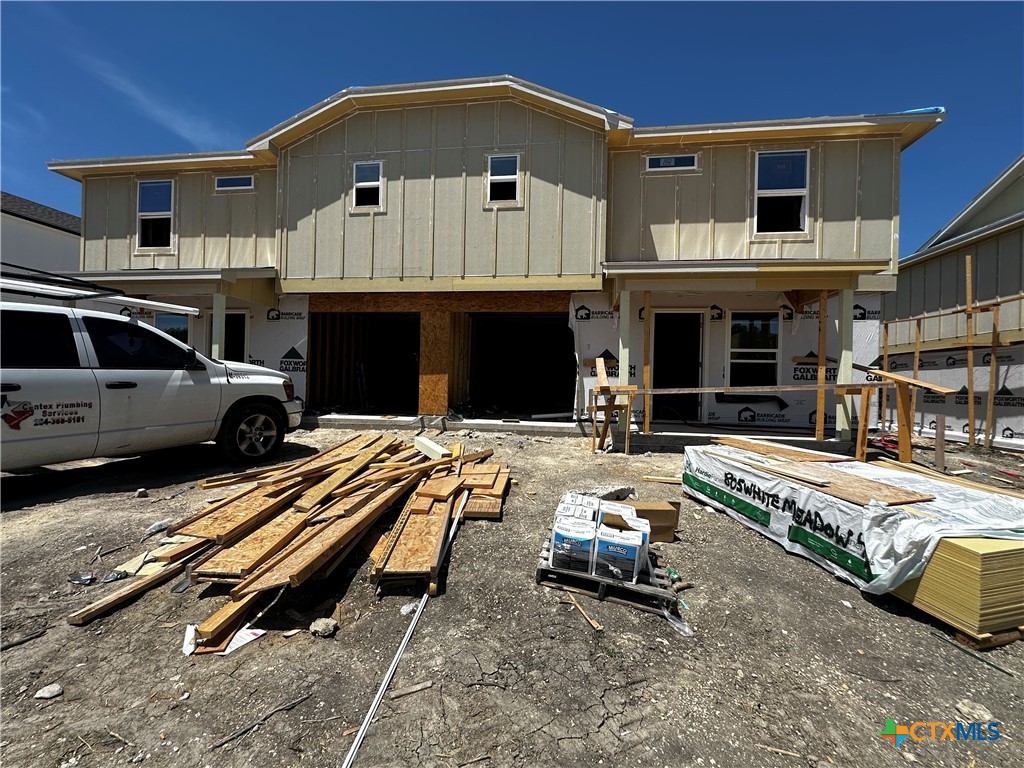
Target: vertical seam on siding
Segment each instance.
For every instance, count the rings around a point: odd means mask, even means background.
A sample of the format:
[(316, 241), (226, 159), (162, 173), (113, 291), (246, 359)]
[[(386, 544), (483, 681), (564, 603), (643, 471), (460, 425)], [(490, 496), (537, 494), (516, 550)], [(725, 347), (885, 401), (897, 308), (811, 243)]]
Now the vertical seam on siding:
[(558, 238), (556, 242), (556, 276), (561, 277), (563, 272), (564, 206), (564, 180), (566, 147), (565, 122), (560, 122), (559, 155), (558, 195), (557, 206), (557, 222), (556, 226)]
[(681, 246), (680, 239), (681, 231), (680, 220), (681, 216), (680, 207), (681, 203), (680, 188), (681, 178), (676, 175), (674, 187), (674, 225), (673, 260), (678, 261), (681, 257)]
[[(497, 277), (498, 271), (498, 206), (492, 206), (492, 240), (491, 244), (492, 252), (492, 277)], [(500, 102), (495, 102), (494, 105), (492, 121), (492, 138), (494, 141), (494, 149), (497, 150), (500, 145), (499, 120), (498, 115), (500, 106)]]
[(892, 193), (890, 205), (890, 267), (898, 267), (899, 251), (899, 168), (901, 157), (896, 139), (892, 139)]
[(398, 276), (401, 281), (405, 276), (404, 266), (405, 208), (406, 193), (405, 189), (407, 142), (407, 108), (402, 108), (402, 120), (400, 150), (400, 165), (399, 169), (400, 179), (399, 187), (400, 191), (399, 241), (399, 265)]
[(429, 250), (429, 276), (431, 280), (435, 277), (435, 232), (436, 196), (437, 138), (437, 107), (431, 107), (431, 156), (430, 179), (430, 214), (428, 218)]
[(317, 242), (319, 237), (318, 226), (318, 211), (319, 205), (318, 174), (320, 158), (319, 147), (320, 131), (313, 136), (312, 192), (312, 232), (310, 276), (315, 279), (317, 275)]
[(598, 237), (600, 232), (600, 222), (598, 189), (599, 181), (599, 162), (597, 132), (591, 131), (591, 155), (592, 169), (591, 192), (591, 232), (590, 255), (591, 277), (596, 274), (597, 252)]
[(527, 128), (526, 143), (524, 153), (524, 168), (523, 172), (524, 190), (523, 195), (526, 214), (524, 229), (523, 260), (523, 276), (527, 279), (530, 275), (530, 245), (531, 223), (530, 192), (532, 181), (532, 174), (530, 164), (530, 150), (532, 143), (533, 109), (526, 107), (527, 119)]
[[(376, 212), (372, 210), (369, 213), (369, 251), (368, 256), (369, 260), (368, 277), (371, 281), (374, 277), (374, 259), (376, 219)], [(371, 158), (377, 161), (376, 145), (377, 123), (377, 112), (373, 110), (371, 121), (371, 131), (370, 144)], [(382, 173), (380, 181), (381, 187), (378, 192), (379, 196), (379, 203), (384, 201), (386, 176)]]
[(855, 177), (856, 183), (855, 205), (854, 218), (855, 227), (854, 232), (854, 252), (857, 258), (863, 257), (861, 251), (862, 245), (861, 240), (862, 206), (863, 180), (862, 175), (863, 153), (863, 140), (857, 140), (856, 144), (857, 148), (856, 169)]
[(707, 258), (710, 260), (714, 258), (715, 218), (715, 193), (716, 159), (713, 147), (708, 147), (707, 150), (709, 158), (708, 164), (709, 168), (708, 187), (709, 213), (709, 241)]
[(464, 280), (466, 276), (467, 244), (467, 204), (468, 144), (469, 103), (464, 106), (463, 123), (462, 152), (461, 209), (462, 224), (461, 229), (461, 262), (460, 277)]
[(824, 259), (823, 227), (824, 221), (824, 191), (825, 163), (824, 142), (818, 142), (815, 154), (816, 172), (816, 207), (815, 214), (816, 226), (816, 258)]

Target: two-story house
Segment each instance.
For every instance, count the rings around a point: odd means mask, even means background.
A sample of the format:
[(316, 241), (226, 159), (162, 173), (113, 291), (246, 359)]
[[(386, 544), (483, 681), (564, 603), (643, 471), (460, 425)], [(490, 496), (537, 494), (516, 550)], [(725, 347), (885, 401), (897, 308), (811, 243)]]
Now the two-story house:
[[(638, 129), (628, 116), (507, 76), (404, 85), (347, 89), (254, 138), (241, 151), (52, 162), (50, 169), (83, 182), (83, 269), (92, 278), (143, 296), (168, 298), (203, 309), (198, 319), (153, 317), (158, 326), (182, 325), (197, 346), (229, 358), (245, 358), (290, 371), (312, 405), (381, 413), (444, 414), (451, 408), (525, 415), (579, 410), (593, 357), (607, 353), (617, 358), (619, 379), (663, 387), (775, 384), (805, 375), (798, 362), (816, 353), (817, 324), (808, 308), (825, 290), (832, 296), (830, 354), (839, 364), (832, 377), (849, 378), (855, 340), (855, 315), (877, 322), (877, 291), (892, 289), (897, 257), (900, 152), (942, 120), (942, 110), (886, 115)], [(657, 419), (807, 424), (814, 401), (712, 396), (655, 397)]]

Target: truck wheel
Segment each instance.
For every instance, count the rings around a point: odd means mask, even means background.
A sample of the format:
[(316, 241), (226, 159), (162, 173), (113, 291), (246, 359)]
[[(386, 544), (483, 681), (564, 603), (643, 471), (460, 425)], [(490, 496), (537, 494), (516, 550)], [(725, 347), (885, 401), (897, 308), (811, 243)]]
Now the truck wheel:
[(284, 440), (285, 426), (280, 415), (271, 406), (260, 404), (253, 404), (235, 409), (228, 413), (223, 423), (217, 440), (218, 444), (230, 460), (236, 463), (254, 463), (271, 456), (279, 450)]

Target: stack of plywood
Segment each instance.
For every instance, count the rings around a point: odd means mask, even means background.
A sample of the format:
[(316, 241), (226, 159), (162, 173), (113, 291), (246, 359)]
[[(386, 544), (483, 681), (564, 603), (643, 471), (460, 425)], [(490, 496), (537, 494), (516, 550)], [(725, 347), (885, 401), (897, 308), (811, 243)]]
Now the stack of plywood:
[(419, 438), (414, 446), (388, 435), (355, 435), (341, 444), (305, 460), (269, 470), (255, 470), (200, 483), (205, 488), (246, 483), (242, 489), (167, 529), (177, 536), (162, 549), (142, 556), (139, 564), (151, 569), (111, 594), (71, 615), (68, 623), (82, 624), (185, 571), (190, 583), (213, 582), (231, 585), (231, 601), (198, 627), (198, 636), (210, 651), (227, 645), (232, 635), (271, 590), (298, 586), (314, 576), (328, 576), (391, 509), (402, 508), (402, 514), (387, 541), (387, 556), (377, 560), (378, 569), (428, 579), (432, 593), (436, 593), (444, 541), (456, 511), (466, 509), (466, 517), (500, 517), (502, 499), (509, 482), (508, 466), (483, 463), (494, 453), (490, 449), (470, 454), (457, 445), (451, 451)]
[(961, 630), (976, 636), (983, 636), (1024, 626), (1024, 541), (981, 538), (943, 538), (931, 557), (921, 577), (902, 584), (892, 593), (915, 606)]

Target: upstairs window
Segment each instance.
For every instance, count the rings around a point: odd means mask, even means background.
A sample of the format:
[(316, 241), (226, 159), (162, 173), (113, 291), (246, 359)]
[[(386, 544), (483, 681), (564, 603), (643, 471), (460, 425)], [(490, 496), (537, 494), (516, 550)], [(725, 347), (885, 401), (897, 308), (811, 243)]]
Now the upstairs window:
[(382, 188), (383, 170), (381, 161), (373, 161), (371, 162), (356, 162), (353, 167), (354, 189), (353, 208), (382, 208)]
[(779, 312), (766, 313), (734, 312), (731, 316), (729, 386), (774, 386), (778, 384), (777, 367), (777, 360), (779, 333)]
[(807, 209), (808, 187), (807, 181), (808, 161), (808, 150), (758, 152), (756, 167), (756, 192), (755, 233), (801, 233), (807, 231)]
[(646, 170), (650, 172), (661, 171), (695, 171), (699, 170), (698, 158), (697, 154), (686, 154), (682, 155), (662, 156), (646, 156)]
[(517, 203), (519, 199), (519, 154), (504, 155), (492, 155), (488, 157), (487, 203)]
[(243, 176), (219, 176), (215, 178), (215, 192), (237, 192), (254, 191), (254, 175), (245, 175)]
[(173, 198), (173, 181), (169, 180), (138, 182), (137, 227), (138, 236), (137, 249), (170, 249), (172, 240)]

